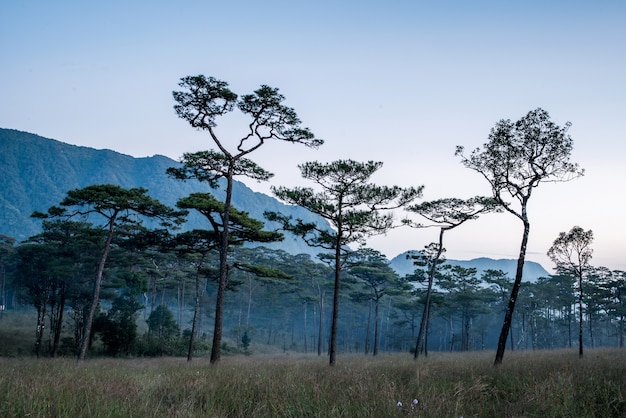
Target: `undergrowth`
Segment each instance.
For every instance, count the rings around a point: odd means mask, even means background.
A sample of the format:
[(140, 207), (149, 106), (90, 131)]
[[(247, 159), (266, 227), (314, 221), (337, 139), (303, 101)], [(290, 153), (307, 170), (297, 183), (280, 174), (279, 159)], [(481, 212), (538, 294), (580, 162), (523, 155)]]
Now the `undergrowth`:
[(626, 350), (588, 350), (581, 360), (574, 351), (508, 352), (503, 364), (494, 369), (492, 353), (432, 354), (415, 362), (409, 354), (380, 355), (376, 357), (359, 355), (339, 356), (336, 366), (329, 367), (326, 357), (309, 356), (265, 355), (224, 357), (219, 364), (211, 366), (205, 358), (189, 362), (178, 358), (140, 359), (96, 359), (83, 362), (67, 359), (0, 358), (0, 416), (5, 417), (148, 417), (456, 417), (626, 417)]

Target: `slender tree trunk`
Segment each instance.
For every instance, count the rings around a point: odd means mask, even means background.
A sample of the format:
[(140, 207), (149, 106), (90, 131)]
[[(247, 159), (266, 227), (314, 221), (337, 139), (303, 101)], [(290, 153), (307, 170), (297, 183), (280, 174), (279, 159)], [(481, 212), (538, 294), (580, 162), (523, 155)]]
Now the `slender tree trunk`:
[(305, 355), (308, 351), (307, 342), (307, 307), (308, 303), (304, 301), (303, 308), (303, 348)]
[(431, 299), (433, 284), (439, 258), (443, 252), (443, 238), (446, 228), (441, 228), (439, 236), (438, 250), (430, 268), (428, 279), (428, 284), (425, 304), (418, 334), (414, 356), (414, 359), (417, 359), (422, 348), (422, 343), (424, 339), (424, 334), (426, 331), (427, 325), (429, 322)]
[[(381, 334), (381, 341), (384, 336), (384, 351), (387, 352), (389, 351), (390, 338), (388, 337), (389, 335), (389, 331), (391, 304), (391, 298), (387, 298), (387, 301), (386, 314), (384, 318), (384, 333)], [(381, 296), (380, 295), (379, 299), (383, 297)], [(382, 328), (382, 323), (381, 326)]]
[(180, 290), (179, 307), (179, 328), (182, 333), (183, 325), (183, 321), (185, 302), (185, 280), (184, 277), (181, 281)]
[(188, 362), (192, 360), (193, 356), (193, 347), (198, 325), (198, 319), (200, 308), (200, 276), (201, 269), (206, 255), (207, 254), (203, 252), (199, 263), (197, 267), (195, 281), (195, 298), (194, 311), (192, 323), (192, 327), (189, 342), (187, 360)]
[(368, 315), (366, 329), (365, 341), (364, 354), (367, 355), (369, 354), (369, 344), (370, 332), (371, 322), (372, 306), (372, 302), (371, 299), (368, 308)]
[(376, 299), (375, 302), (374, 328), (374, 337), (373, 354), (375, 357), (378, 353), (379, 339), (379, 299)]
[(194, 341), (197, 329), (198, 315), (199, 310), (200, 306), (199, 287), (199, 281), (196, 277), (196, 294), (195, 298), (194, 311), (192, 323), (192, 327), (189, 340), (188, 352), (187, 359), (188, 362), (192, 360), (193, 356), (193, 349)]
[(109, 229), (108, 234), (101, 259), (99, 263), (96, 275), (94, 282), (92, 302), (87, 317), (85, 321), (78, 359), (80, 361), (84, 360), (90, 345), (91, 339), (91, 334), (93, 322), (97, 308), (98, 308), (100, 291), (103, 278), (103, 273), (110, 249), (115, 227), (116, 215), (113, 215), (109, 221)]
[(249, 288), (247, 305), (246, 324), (246, 331), (248, 330), (249, 326), (251, 312), (251, 308), (253, 300), (253, 287), (252, 280), (251, 276), (248, 276), (248, 282)]
[(3, 263), (0, 267), (0, 317), (3, 315), (4, 311), (8, 308), (8, 304), (6, 298), (6, 269)]
[(510, 350), (513, 351), (514, 351), (515, 347), (514, 339), (514, 335), (513, 328), (511, 328), (510, 333)]
[(43, 341), (43, 337), (45, 328), (45, 321), (47, 302), (47, 295), (43, 303), (38, 307), (37, 311), (37, 321), (36, 332), (35, 349), (36, 357), (39, 358), (41, 353), (41, 346)]
[(449, 351), (452, 352), (454, 348), (454, 334), (453, 321), (453, 317), (451, 314), (449, 317), (450, 341), (449, 339)]
[(66, 285), (64, 281), (61, 285), (61, 292), (57, 318), (55, 329), (53, 345), (51, 354), (54, 359), (57, 355), (60, 342), (60, 338), (62, 330), (63, 321), (64, 315), (64, 310), (66, 299)]
[(579, 345), (579, 357), (583, 358), (583, 299), (582, 278), (582, 274), (580, 274), (578, 279), (579, 279), (579, 317), (579, 339), (578, 337)]
[(470, 330), (471, 322), (469, 313), (467, 307), (464, 307), (462, 315), (463, 319), (462, 342), (462, 351), (469, 351), (470, 343), (469, 341), (470, 337)]
[(231, 205), (233, 182), (233, 168), (234, 162), (232, 162), (226, 177), (227, 185), (224, 206), (224, 211), (222, 215), (222, 230), (220, 233), (220, 247), (219, 252), (220, 258), (219, 262), (220, 272), (219, 282), (216, 301), (216, 310), (214, 330), (213, 341), (210, 360), (210, 364), (215, 364), (220, 360), (221, 354), (223, 314), (224, 299), (229, 273), (227, 256), (229, 243), (229, 214)]
[(572, 318), (571, 320), (572, 314), (572, 305), (570, 304), (567, 311), (567, 318), (568, 338), (568, 344), (570, 349), (571, 349), (573, 345), (572, 338), (572, 324), (571, 326)]
[(214, 325), (214, 331), (212, 348), (210, 360), (210, 364), (215, 364), (220, 360), (221, 356), (223, 313), (224, 299), (227, 281), (227, 277), (222, 277), (228, 275), (226, 261), (221, 261), (226, 259), (226, 250), (220, 249), (220, 266), (224, 265), (225, 270), (224, 273), (220, 272), (220, 280), (218, 285), (216, 301), (216, 309)]
[(595, 348), (596, 344), (595, 343), (595, 337), (593, 327), (593, 316), (590, 312), (588, 315), (588, 320), (589, 340), (589, 345), (591, 349)]
[(317, 348), (318, 356), (322, 356), (323, 346), (323, 326), (324, 304), (324, 299), (325, 293), (322, 289), (320, 292), (319, 307), (319, 322), (318, 341)]
[(427, 293), (422, 316), (418, 333), (414, 355), (414, 358), (416, 361), (422, 348), (422, 343), (429, 315), (431, 299), (432, 288), (433, 282), (432, 276), (429, 275)]
[(429, 338), (429, 334), (431, 327), (431, 320), (429, 316), (427, 323), (426, 324), (426, 328), (424, 332), (424, 342), (423, 346), (424, 356), (426, 357), (428, 356)]
[(335, 277), (334, 284), (333, 307), (331, 329), (331, 337), (329, 351), (330, 365), (334, 366), (336, 362), (337, 327), (338, 327), (339, 296), (340, 288), (341, 258), (341, 245), (342, 241), (341, 230), (342, 226), (338, 224), (337, 229), (338, 228), (335, 252)]
[(156, 303), (157, 291), (157, 277), (155, 273), (153, 276), (152, 274), (151, 299), (151, 304), (150, 313), (154, 312)]
[(527, 244), (529, 235), (530, 225), (525, 215), (525, 206), (523, 209), (524, 216), (523, 220), (524, 226), (523, 234), (517, 266), (516, 274), (504, 319), (500, 335), (498, 342), (497, 351), (494, 363), (495, 366), (501, 364), (503, 359), (508, 335), (511, 327), (514, 310), (519, 291), (521, 284), (525, 259)]

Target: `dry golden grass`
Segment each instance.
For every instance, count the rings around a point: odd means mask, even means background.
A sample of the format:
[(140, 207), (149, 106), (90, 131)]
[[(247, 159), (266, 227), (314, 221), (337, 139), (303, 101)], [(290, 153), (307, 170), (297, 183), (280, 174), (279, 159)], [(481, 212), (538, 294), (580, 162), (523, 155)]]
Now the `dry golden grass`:
[(0, 358), (0, 417), (7, 417), (292, 417), (535, 417), (626, 417), (626, 350), (588, 350), (585, 358), (579, 359), (574, 351), (507, 353), (503, 364), (497, 368), (492, 367), (493, 353), (432, 354), (415, 362), (409, 354), (380, 355), (375, 358), (361, 355), (340, 355), (336, 366), (329, 368), (326, 357), (273, 355), (226, 357), (215, 367), (202, 358), (189, 363), (178, 358), (144, 359), (95, 359), (80, 363), (67, 359)]

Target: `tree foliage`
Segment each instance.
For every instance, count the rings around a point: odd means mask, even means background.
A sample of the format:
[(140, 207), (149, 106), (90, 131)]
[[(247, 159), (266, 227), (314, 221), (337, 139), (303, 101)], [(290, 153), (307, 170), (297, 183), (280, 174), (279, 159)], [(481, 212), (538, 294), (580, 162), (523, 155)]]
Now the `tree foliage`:
[(276, 213), (267, 213), (268, 219), (282, 222), (283, 228), (301, 236), (309, 245), (334, 251), (335, 278), (330, 350), (330, 364), (335, 365), (340, 283), (340, 275), (345, 256), (349, 250), (348, 246), (355, 243), (362, 244), (371, 236), (384, 233), (394, 226), (392, 210), (408, 205), (421, 195), (423, 186), (404, 188), (397, 186), (382, 186), (370, 183), (371, 176), (382, 166), (381, 162), (369, 161), (365, 163), (349, 160), (338, 160), (330, 163), (308, 162), (299, 166), (302, 177), (313, 182), (321, 191), (306, 187), (298, 187), (290, 189), (285, 187), (273, 187), (272, 191), (278, 198), (292, 204), (298, 205), (326, 219), (334, 229), (328, 229), (316, 224), (304, 222), (300, 219), (294, 220)]
[(494, 365), (498, 365), (502, 362), (517, 297), (521, 283), (530, 227), (527, 209), (527, 205), (534, 189), (544, 182), (559, 182), (568, 181), (583, 175), (584, 171), (575, 163), (569, 162), (574, 142), (567, 133), (570, 126), (569, 121), (564, 127), (560, 127), (550, 120), (549, 113), (538, 107), (514, 123), (509, 120), (500, 120), (491, 131), (483, 147), (474, 149), (469, 156), (464, 155), (464, 147), (457, 147), (456, 154), (461, 156), (463, 165), (479, 173), (491, 186), (493, 197), (504, 209), (521, 220), (524, 228), (520, 249), (516, 274), (501, 332)]
[[(428, 283), (423, 313), (413, 358), (417, 359), (422, 349), (424, 335), (429, 323), (431, 299), (434, 281), (438, 265), (441, 264), (440, 259), (445, 251), (443, 244), (445, 232), (455, 228), (468, 221), (477, 219), (480, 214), (500, 211), (501, 209), (495, 200), (491, 198), (477, 196), (466, 200), (455, 198), (441, 199), (407, 206), (406, 210), (420, 215), (440, 228), (439, 242), (428, 244), (422, 254), (410, 255), (415, 261), (416, 266), (427, 268)], [(424, 355), (428, 353), (427, 347), (424, 347)], [(409, 220), (404, 222), (414, 226)]]
[[(315, 148), (323, 144), (323, 140), (315, 138), (314, 134), (307, 128), (301, 127), (301, 122), (294, 110), (282, 104), (285, 98), (276, 88), (263, 85), (252, 94), (239, 97), (229, 89), (226, 82), (202, 75), (183, 77), (178, 84), (183, 90), (172, 92), (176, 104), (174, 108), (178, 116), (186, 121), (195, 129), (207, 131), (218, 150), (212, 150), (183, 154), (183, 167), (167, 169), (169, 174), (181, 180), (193, 179), (208, 182), (209, 186), (214, 188), (219, 186), (218, 180), (225, 179), (225, 200), (220, 214), (222, 227), (219, 232), (220, 276), (217, 296), (215, 322), (211, 359), (211, 363), (217, 363), (221, 356), (224, 295), (228, 281), (228, 264), (227, 255), (230, 242), (230, 219), (234, 176), (241, 175), (261, 181), (269, 179), (272, 175), (246, 157), (270, 140), (298, 143)], [(241, 138), (235, 141), (234, 147), (230, 147), (217, 133), (217, 119), (233, 111), (236, 106), (244, 116), (249, 118), (247, 130)]]
[(557, 270), (560, 274), (570, 275), (577, 280), (579, 296), (578, 300), (579, 308), (579, 356), (583, 357), (583, 300), (585, 292), (583, 290), (583, 283), (590, 269), (590, 262), (593, 251), (591, 247), (593, 240), (593, 234), (592, 230), (585, 231), (584, 229), (578, 226), (574, 226), (568, 233), (561, 232), (548, 251), (549, 258), (556, 264)]
[(141, 216), (148, 218), (158, 219), (163, 227), (172, 227), (180, 224), (185, 213), (174, 210), (147, 195), (147, 190), (143, 188), (126, 189), (112, 184), (101, 184), (68, 191), (66, 196), (59, 205), (50, 207), (47, 213), (35, 212), (32, 216), (43, 218), (71, 219), (77, 217), (85, 219), (91, 215), (95, 215), (99, 223), (106, 232), (106, 240), (103, 247), (94, 281), (92, 302), (86, 320), (79, 353), (79, 360), (85, 360), (91, 339), (91, 330), (98, 307), (103, 276), (105, 267), (117, 229), (122, 225), (141, 224)]
[[(362, 248), (350, 255), (348, 265), (348, 273), (359, 281), (363, 289), (355, 293), (359, 299), (370, 301), (374, 304), (374, 332), (373, 355), (377, 355), (379, 351), (379, 339), (380, 305), (381, 299), (387, 295), (391, 294), (398, 289), (398, 277), (382, 254), (375, 250), (367, 248)], [(367, 355), (369, 339), (366, 337), (365, 351)], [(368, 325), (367, 334), (369, 337), (369, 327)]]

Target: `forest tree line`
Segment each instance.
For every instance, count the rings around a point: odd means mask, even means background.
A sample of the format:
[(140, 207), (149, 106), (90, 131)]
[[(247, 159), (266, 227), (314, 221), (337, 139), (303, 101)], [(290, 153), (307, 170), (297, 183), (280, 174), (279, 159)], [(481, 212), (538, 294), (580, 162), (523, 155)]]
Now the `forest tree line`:
[[(129, 235), (117, 240), (105, 277), (99, 313), (95, 320), (94, 347), (101, 355), (186, 355), (194, 303), (194, 277), (199, 257), (151, 248), (138, 248)], [(3, 316), (8, 321), (13, 311), (28, 304), (38, 312), (33, 349), (39, 356), (77, 355), (89, 304), (102, 234), (87, 224), (46, 223), (42, 234), (16, 246), (10, 237), (2, 237), (1, 257)], [(328, 349), (329, 301), (332, 290), (332, 267), (306, 254), (292, 255), (282, 251), (257, 248), (235, 248), (233, 257), (259, 265), (268, 265), (286, 272), (286, 277), (264, 278), (245, 271), (234, 270), (225, 310), (226, 347), (235, 352), (254, 352), (255, 347), (274, 346), (274, 350), (326, 354)], [(400, 277), (389, 267), (385, 257), (372, 250), (362, 250), (355, 253), (357, 260), (344, 273), (338, 346), (341, 352), (372, 354), (376, 352), (410, 352), (414, 350), (426, 292), (426, 271), (416, 266), (416, 274)], [(442, 264), (437, 272), (437, 286), (433, 293), (432, 319), (426, 335), (426, 349), (438, 351), (494, 350), (497, 334), (513, 280), (500, 270), (489, 270), (478, 276), (475, 269)], [(524, 284), (520, 292), (519, 304), (509, 341), (510, 349), (549, 349), (578, 347), (577, 285), (572, 275), (552, 275)], [(623, 347), (626, 316), (626, 273), (597, 266), (585, 275), (583, 315), (586, 347)], [(201, 283), (201, 312), (197, 334), (196, 352), (201, 355), (209, 349), (213, 323), (216, 288), (216, 254), (211, 253)]]
[[(331, 366), (335, 364), (337, 352), (414, 351), (415, 357), (430, 350), (474, 350), (494, 347), (494, 321), (503, 323), (497, 339), (495, 366), (501, 363), (507, 345), (510, 349), (572, 347), (577, 320), (579, 353), (584, 345), (623, 345), (623, 273), (590, 266), (592, 233), (577, 226), (557, 238), (548, 253), (559, 274), (521, 285), (530, 225), (527, 206), (534, 189), (542, 183), (571, 181), (585, 174), (570, 158), (574, 144), (565, 127), (554, 124), (545, 110), (537, 108), (517, 121), (501, 120), (491, 130), (486, 143), (467, 154), (461, 145), (455, 150), (463, 165), (481, 175), (489, 183), (493, 195), (467, 199), (451, 198), (416, 204), (425, 186), (404, 187), (376, 185), (369, 180), (383, 162), (342, 160), (325, 163), (313, 161), (299, 165), (302, 177), (314, 187), (272, 186), (272, 192), (282, 201), (303, 208), (329, 222), (326, 226), (274, 212), (265, 212), (265, 219), (281, 224), (281, 230), (264, 230), (264, 223), (232, 205), (234, 177), (240, 176), (267, 182), (273, 175), (249, 159), (250, 154), (270, 142), (286, 142), (316, 148), (325, 143), (302, 125), (294, 110), (284, 105), (278, 89), (263, 85), (252, 94), (238, 96), (221, 80), (201, 75), (182, 78), (174, 95), (176, 114), (194, 128), (208, 133), (214, 149), (183, 154), (180, 166), (167, 169), (168, 175), (181, 181), (196, 180), (223, 191), (223, 201), (208, 193), (195, 193), (179, 200), (173, 209), (148, 196), (144, 188), (125, 189), (111, 184), (99, 184), (69, 191), (59, 205), (32, 215), (42, 219), (43, 232), (14, 248), (10, 238), (5, 239), (7, 259), (12, 261), (14, 291), (37, 308), (36, 353), (40, 355), (45, 344), (50, 355), (57, 355), (64, 340), (84, 359), (98, 336), (107, 353), (145, 355), (151, 350), (138, 350), (144, 340), (160, 348), (167, 339), (187, 341), (188, 361), (209, 335), (210, 363), (216, 363), (229, 342), (248, 351), (252, 342), (281, 346), (285, 350), (328, 352)], [(477, 270), (445, 265), (444, 233), (491, 212), (507, 212), (522, 221), (523, 231), (515, 278), (493, 269), (477, 277)], [(401, 208), (440, 228), (439, 242), (427, 245), (423, 251), (409, 255), (417, 266), (414, 274), (398, 278), (383, 255), (367, 247), (368, 238), (401, 226), (424, 228), (422, 222), (407, 216), (398, 224), (393, 213)], [(319, 250), (318, 259), (267, 249), (258, 245), (283, 240), (285, 230), (302, 238), (308, 245)], [(237, 109), (250, 120), (243, 137), (230, 146), (217, 129), (219, 118)], [(206, 218), (206, 229), (176, 232), (191, 211)], [(73, 344), (62, 336), (66, 310), (73, 323)], [(149, 326), (145, 339), (137, 338), (139, 311)], [(151, 219), (161, 227), (150, 230), (143, 226), (144, 219)], [(204, 323), (208, 317), (214, 322), (208, 331)]]

